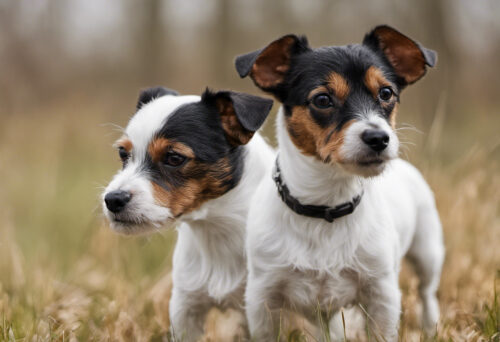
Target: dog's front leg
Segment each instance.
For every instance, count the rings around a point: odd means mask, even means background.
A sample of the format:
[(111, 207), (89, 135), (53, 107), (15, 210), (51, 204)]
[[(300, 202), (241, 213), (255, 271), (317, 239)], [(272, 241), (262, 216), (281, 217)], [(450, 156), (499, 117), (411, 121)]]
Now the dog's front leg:
[(267, 342), (270, 341), (278, 341), (285, 338), (280, 335), (280, 329), (281, 309), (283, 305), (282, 296), (278, 295), (279, 290), (275, 284), (269, 284), (269, 279), (265, 280), (264, 277), (257, 278), (250, 275), (248, 279), (245, 296), (246, 300), (246, 312), (249, 330), (251, 335), (251, 341)]
[(370, 333), (376, 336), (376, 340), (386, 341), (388, 342), (397, 341), (398, 335), (399, 319), (401, 311), (401, 295), (398, 283), (397, 273), (391, 273), (382, 278), (374, 279), (369, 280), (368, 286), (364, 291), (360, 302), (367, 316), (367, 321)]
[(212, 304), (212, 302), (208, 296), (201, 292), (187, 292), (174, 286), (170, 303), (170, 310), (171, 332), (175, 338), (174, 341), (191, 342), (197, 341), (201, 336), (203, 334), (206, 315)]

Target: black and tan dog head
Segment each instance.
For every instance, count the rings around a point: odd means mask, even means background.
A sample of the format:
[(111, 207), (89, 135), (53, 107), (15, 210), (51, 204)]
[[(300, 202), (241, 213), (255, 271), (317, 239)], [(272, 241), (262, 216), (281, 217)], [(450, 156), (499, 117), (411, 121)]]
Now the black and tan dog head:
[(200, 96), (181, 96), (167, 88), (158, 87), (146, 90), (141, 93), (137, 106), (137, 111), (130, 121), (122, 137), (116, 144), (123, 167), (115, 176), (103, 193), (103, 202), (104, 212), (114, 229), (122, 233), (130, 234), (145, 232), (168, 221), (172, 221), (194, 211), (207, 201), (221, 196), (236, 186), (240, 180), (244, 166), (244, 147), (263, 123), (272, 106), (272, 100), (246, 94), (229, 91), (212, 92), (207, 90)]
[(326, 163), (337, 163), (352, 172), (365, 176), (378, 175), (384, 168), (385, 162), (396, 157), (398, 153), (399, 143), (394, 131), (397, 108), (401, 91), (424, 76), (427, 66), (435, 66), (437, 53), (426, 48), (392, 28), (387, 26), (378, 26), (366, 35), (362, 44), (314, 48), (309, 47), (306, 37), (287, 35), (271, 43), (265, 48), (237, 57), (235, 63), (240, 77), (250, 76), (256, 85), (263, 90), (274, 95), (283, 105), (287, 130), (292, 141), (303, 154), (313, 156)]

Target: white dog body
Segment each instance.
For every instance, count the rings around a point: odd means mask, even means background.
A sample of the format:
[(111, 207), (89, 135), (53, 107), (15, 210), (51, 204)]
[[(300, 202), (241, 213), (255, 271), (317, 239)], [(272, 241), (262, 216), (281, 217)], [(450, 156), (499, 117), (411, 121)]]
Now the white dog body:
[[(244, 309), (243, 295), (246, 279), (245, 225), (251, 199), (256, 187), (264, 176), (269, 173), (274, 159), (274, 152), (259, 134), (255, 134), (247, 146), (248, 150), (245, 161), (245, 169), (239, 184), (229, 192), (219, 198), (206, 202), (197, 210), (187, 215), (177, 229), (179, 234), (173, 257), (173, 281), (174, 287), (170, 304), (170, 314), (173, 328), (184, 330), (178, 334), (189, 341), (202, 334), (204, 316), (211, 307), (217, 306), (223, 309), (232, 308), (240, 311)], [(188, 326), (190, 330), (183, 329)]]
[(249, 76), (259, 88), (274, 95), (282, 104), (278, 117), (277, 133), (279, 145), (279, 154), (275, 172), (264, 179), (257, 190), (249, 213), (247, 247), (249, 273), (246, 292), (247, 316), (251, 335), (257, 341), (275, 341), (280, 331), (281, 308), (300, 313), (312, 320), (328, 324), (336, 337), (344, 338), (336, 315), (340, 308), (359, 303), (366, 313), (368, 326), (378, 340), (393, 341), (397, 339), (401, 302), (398, 278), (401, 257), (407, 255), (415, 266), (420, 280), (420, 294), (423, 304), (423, 325), (427, 333), (435, 331), (439, 316), (439, 308), (436, 296), (444, 254), (441, 227), (432, 192), (417, 170), (406, 162), (398, 159), (399, 141), (396, 132), (396, 121), (401, 91), (424, 76), (428, 67), (436, 66), (437, 54), (387, 25), (382, 24), (366, 34), (361, 44), (311, 48), (306, 37), (289, 34), (273, 41), (264, 48), (238, 56), (234, 64), (241, 78)]
[[(297, 214), (288, 208), (280, 198), (270, 172), (261, 182), (254, 197), (249, 215), (247, 245), (249, 264), (249, 280), (246, 295), (250, 328), (257, 332), (258, 341), (274, 339), (278, 315), (274, 310), (290, 308), (312, 319), (316, 318), (318, 309), (330, 317), (341, 308), (360, 302), (376, 324), (373, 330), (388, 339), (394, 339), (397, 330), (394, 325), (400, 314), (400, 292), (398, 286), (399, 261), (407, 253), (414, 258), (423, 277), (421, 286), (427, 327), (432, 329), (440, 312), (434, 295), (439, 281), (440, 263), (430, 264), (424, 259), (441, 260), (443, 256), (441, 229), (432, 193), (418, 171), (408, 163), (399, 159), (391, 160), (382, 174), (371, 179), (354, 176), (340, 168), (320, 162), (299, 152), (291, 141), (284, 125), (284, 115), (282, 109), (278, 115), (279, 163), (282, 175), (292, 194), (303, 203), (328, 205), (332, 207), (350, 200), (364, 191), (360, 204), (353, 213), (330, 223), (322, 219), (314, 219)], [(355, 135), (357, 123), (345, 135)], [(381, 120), (377, 123), (389, 131), (389, 126)], [(397, 146), (397, 139), (392, 137), (391, 142)]]
[(212, 92), (208, 90), (201, 96), (180, 96), (174, 91), (161, 87), (142, 91), (137, 107), (137, 112), (130, 121), (121, 139), (116, 143), (123, 166), (103, 192), (103, 210), (113, 229), (124, 234), (139, 234), (157, 230), (163, 227), (177, 225), (178, 237), (173, 260), (173, 287), (169, 313), (173, 335), (182, 341), (195, 341), (202, 335), (206, 315), (211, 307), (244, 309), (244, 287), (246, 279), (245, 225), (252, 195), (264, 175), (271, 169), (275, 153), (256, 131), (262, 125), (272, 106), (273, 101), (246, 94), (227, 91)]

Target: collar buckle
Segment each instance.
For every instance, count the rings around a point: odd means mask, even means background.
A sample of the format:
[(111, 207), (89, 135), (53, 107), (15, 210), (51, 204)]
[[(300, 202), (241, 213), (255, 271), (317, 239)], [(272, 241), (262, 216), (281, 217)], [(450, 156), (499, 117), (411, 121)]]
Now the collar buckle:
[(329, 208), (325, 210), (325, 218), (328, 222), (332, 222), (337, 218), (353, 213), (355, 207), (353, 203), (354, 202), (348, 202), (339, 205), (333, 208)]

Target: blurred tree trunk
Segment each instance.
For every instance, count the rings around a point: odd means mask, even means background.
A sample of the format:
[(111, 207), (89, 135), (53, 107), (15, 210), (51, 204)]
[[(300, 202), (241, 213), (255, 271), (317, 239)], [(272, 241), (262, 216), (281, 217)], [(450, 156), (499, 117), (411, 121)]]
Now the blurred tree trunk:
[(439, 102), (453, 97), (453, 85), (450, 81), (450, 75), (458, 66), (450, 45), (446, 37), (447, 23), (450, 18), (447, 17), (446, 6), (446, 0), (422, 0), (419, 7), (421, 12), (421, 18), (425, 18), (425, 25), (423, 25), (426, 32), (425, 37), (422, 37), (421, 42), (425, 39), (424, 46), (437, 50), (438, 54), (438, 59), (437, 70), (432, 74), (433, 82), (428, 83), (423, 93), (426, 99), (424, 106), (424, 113), (422, 113), (426, 118), (427, 123), (434, 119), (437, 110), (443, 110), (447, 113), (450, 108), (449, 103), (443, 103), (439, 109)]
[[(20, 25), (25, 5), (19, 1), (11, 0), (4, 3), (0, 8), (0, 29), (4, 46), (1, 57), (5, 65), (10, 65), (9, 70), (4, 71), (4, 76), (0, 83), (0, 89), (2, 94), (11, 101), (15, 102), (22, 98), (24, 102), (35, 102), (45, 98), (51, 94), (56, 81), (65, 73), (60, 71), (66, 58), (63, 57), (62, 38), (63, 29), (61, 29), (62, 19), (67, 9), (62, 0), (54, 0), (45, 5), (41, 14), (32, 17), (35, 29), (28, 30)], [(52, 58), (48, 58), (40, 53), (42, 51), (49, 51)], [(13, 81), (17, 82), (15, 90), (8, 84)], [(8, 100), (2, 101), (8, 105)]]
[(233, 74), (229, 75), (229, 71), (232, 71), (232, 61), (229, 49), (232, 40), (230, 14), (231, 9), (230, 0), (218, 0), (216, 13), (213, 18), (213, 44), (211, 44), (213, 60), (213, 68), (214, 72), (213, 79), (216, 80), (217, 86), (228, 87), (227, 83)]
[(334, 21), (332, 17), (333, 10), (336, 4), (336, 1), (330, 0), (323, 0), (321, 3), (321, 8), (318, 19), (321, 24), (319, 29), (320, 29), (318, 36), (319, 41), (324, 41), (326, 45), (330, 41), (335, 41), (332, 38), (335, 32), (334, 27)]
[[(142, 16), (139, 29), (138, 46), (139, 55), (138, 68), (140, 69), (138, 73), (141, 77), (141, 82), (146, 86), (150, 86), (165, 83), (165, 74), (168, 73), (169, 59), (168, 61), (165, 53), (166, 49), (164, 45), (167, 39), (164, 39), (164, 32), (163, 27), (166, 24), (162, 15), (162, 0), (147, 0), (135, 5), (142, 7)], [(135, 13), (129, 17), (133, 18)]]

